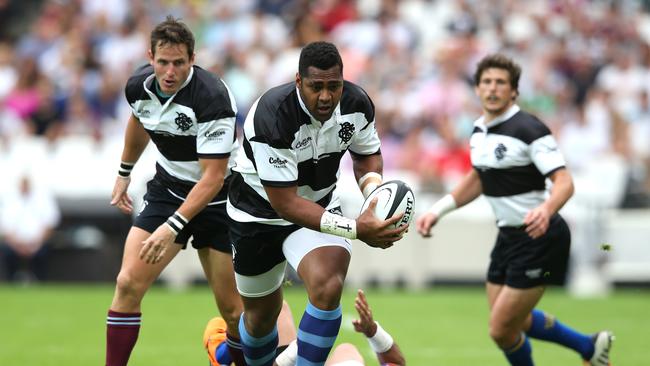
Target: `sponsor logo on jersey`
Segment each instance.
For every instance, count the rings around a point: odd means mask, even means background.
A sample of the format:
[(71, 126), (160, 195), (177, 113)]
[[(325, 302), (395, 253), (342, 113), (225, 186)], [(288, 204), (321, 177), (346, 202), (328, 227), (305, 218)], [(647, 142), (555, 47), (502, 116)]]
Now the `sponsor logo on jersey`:
[(209, 140), (216, 140), (221, 141), (222, 139), (221, 137), (226, 134), (226, 131), (222, 130), (217, 130), (215, 131), (208, 131), (203, 135)]
[(350, 141), (353, 136), (355, 131), (355, 127), (352, 123), (348, 122), (344, 122), (340, 124), (341, 129), (339, 130), (338, 135), (341, 139), (344, 144), (346, 144)]
[(503, 143), (499, 143), (495, 149), (494, 151), (496, 159), (498, 160), (502, 160), (505, 156), (506, 151), (507, 153), (507, 149), (506, 147)]
[(147, 109), (141, 109), (137, 111), (138, 115), (142, 118), (145, 118), (150, 116), (151, 115), (151, 111)]
[(310, 145), (312, 138), (310, 137), (308, 137), (300, 141), (296, 144), (295, 149), (303, 149)]
[(177, 116), (175, 119), (175, 123), (176, 123), (178, 129), (184, 132), (188, 130), (189, 130), (192, 125), (192, 120), (185, 114), (180, 112), (176, 112)]
[(279, 168), (285, 168), (288, 161), (284, 159), (271, 157), (269, 159), (269, 163), (273, 165), (274, 167)]

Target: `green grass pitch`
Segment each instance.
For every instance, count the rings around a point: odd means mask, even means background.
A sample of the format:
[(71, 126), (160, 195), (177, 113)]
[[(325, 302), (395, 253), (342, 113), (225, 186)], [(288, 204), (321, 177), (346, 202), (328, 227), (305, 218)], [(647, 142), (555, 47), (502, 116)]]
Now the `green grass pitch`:
[[(114, 289), (109, 285), (86, 286), (50, 285), (27, 287), (6, 286), (0, 286), (0, 366), (51, 365), (82, 366), (103, 364), (105, 348), (105, 317)], [(409, 365), (422, 366), (506, 365), (505, 359), (492, 343), (487, 334), (487, 306), (482, 288), (448, 288), (444, 287), (420, 292), (398, 291), (366, 291), (375, 316), (400, 344)], [(201, 344), (202, 333), (207, 320), (216, 314), (211, 294), (206, 286), (198, 286), (183, 292), (173, 292), (161, 287), (154, 287), (145, 298), (143, 305), (143, 324), (138, 342), (131, 357), (131, 365), (197, 365), (206, 366), (208, 362)], [(648, 366), (650, 290), (618, 290), (608, 297), (600, 299), (573, 299), (561, 290), (548, 291), (540, 305), (542, 309), (557, 316), (562, 321), (587, 332), (608, 328), (613, 330), (617, 337), (612, 353), (613, 366)], [(338, 342), (351, 342), (358, 345), (368, 365), (377, 365), (368, 345), (361, 335), (353, 331), (350, 321), (356, 314), (353, 307), (354, 289), (348, 289), (343, 298), (344, 319)], [(581, 365), (578, 356), (571, 351), (555, 345), (532, 340), (536, 365)], [(304, 290), (297, 286), (284, 291), (296, 318), (301, 315), (306, 301)]]

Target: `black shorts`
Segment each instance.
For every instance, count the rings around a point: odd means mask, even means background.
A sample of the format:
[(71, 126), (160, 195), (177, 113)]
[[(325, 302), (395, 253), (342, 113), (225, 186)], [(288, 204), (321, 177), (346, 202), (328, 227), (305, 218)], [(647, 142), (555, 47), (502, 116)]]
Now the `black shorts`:
[[(224, 187), (214, 200), (223, 202), (216, 204), (209, 204), (186, 225), (177, 236), (175, 242), (185, 247), (190, 237), (193, 237), (192, 246), (197, 249), (209, 247), (222, 252), (230, 254), (232, 250), (228, 233), (228, 228), (232, 221), (227, 215), (225, 202), (228, 182), (224, 182)], [(168, 189), (157, 180), (153, 179), (147, 183), (147, 191), (144, 197), (144, 208), (136, 217), (133, 225), (151, 233), (166, 221), (182, 204), (182, 200), (170, 193)]]
[(253, 222), (249, 223), (239, 222), (232, 220), (229, 233), (233, 247), (233, 257), (234, 269), (237, 274), (248, 276), (253, 276), (262, 274), (267, 272), (280, 263), (286, 260), (282, 248), (285, 239), (292, 233), (302, 227), (297, 225), (283, 226), (263, 224)]
[(568, 226), (560, 215), (555, 215), (551, 218), (547, 232), (541, 238), (533, 239), (521, 228), (500, 228), (496, 243), (491, 253), (491, 260), (488, 271), (487, 278), (488, 282), (505, 285), (515, 288), (530, 288), (542, 285), (563, 285), (566, 277), (569, 257), (571, 235)]

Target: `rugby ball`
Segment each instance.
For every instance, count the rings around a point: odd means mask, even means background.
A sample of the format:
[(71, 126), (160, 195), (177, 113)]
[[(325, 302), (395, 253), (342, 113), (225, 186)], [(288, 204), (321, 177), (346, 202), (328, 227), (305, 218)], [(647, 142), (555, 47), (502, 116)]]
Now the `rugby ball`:
[(363, 213), (368, 207), (370, 203), (375, 197), (378, 199), (374, 214), (379, 220), (385, 220), (392, 217), (397, 214), (404, 212), (404, 215), (400, 221), (393, 226), (400, 227), (407, 224), (410, 224), (415, 215), (415, 198), (412, 190), (405, 182), (398, 180), (393, 180), (384, 183), (379, 186), (365, 199), (360, 212)]

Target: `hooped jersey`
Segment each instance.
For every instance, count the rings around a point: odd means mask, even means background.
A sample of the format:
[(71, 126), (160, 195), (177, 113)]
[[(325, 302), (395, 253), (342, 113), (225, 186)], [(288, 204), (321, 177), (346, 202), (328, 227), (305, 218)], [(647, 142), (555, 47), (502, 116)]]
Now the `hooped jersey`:
[(229, 193), (228, 212), (233, 219), (242, 222), (259, 222), (278, 225), (290, 225), (291, 223), (280, 218), (270, 204), (263, 186), (280, 187), (297, 186), (297, 195), (330, 209), (338, 200), (333, 194), (339, 177), (339, 167), (342, 156), (348, 150), (353, 154), (366, 156), (380, 153), (380, 143), (375, 127), (375, 113), (373, 103), (363, 89), (353, 83), (345, 81), (343, 87), (342, 97), (331, 118), (322, 123), (311, 116), (293, 82), (270, 89), (253, 104), (244, 124), (244, 137), (241, 151), (238, 155)]
[[(226, 84), (215, 75), (197, 66), (193, 66), (186, 80), (178, 91), (166, 100), (156, 95), (154, 71), (152, 65), (144, 65), (135, 71), (126, 84), (125, 93), (133, 114), (143, 126), (156, 146), (158, 153), (156, 169), (157, 173), (156, 177), (177, 197), (183, 200), (202, 174), (198, 159), (223, 158), (230, 158), (229, 169), (234, 163), (232, 154), (238, 146), (235, 125), (236, 107), (234, 99)], [(226, 174), (230, 174), (230, 168)]]
[(547, 196), (546, 178), (559, 169), (565, 168), (565, 161), (554, 138), (546, 125), (534, 116), (521, 110), (517, 105), (513, 105), (502, 115), (485, 125), (481, 116), (474, 124), (474, 130), (470, 139), (471, 157), (472, 165), (479, 175), (483, 192), (493, 209), (499, 227), (523, 225), (524, 217), (529, 211), (543, 203)]

